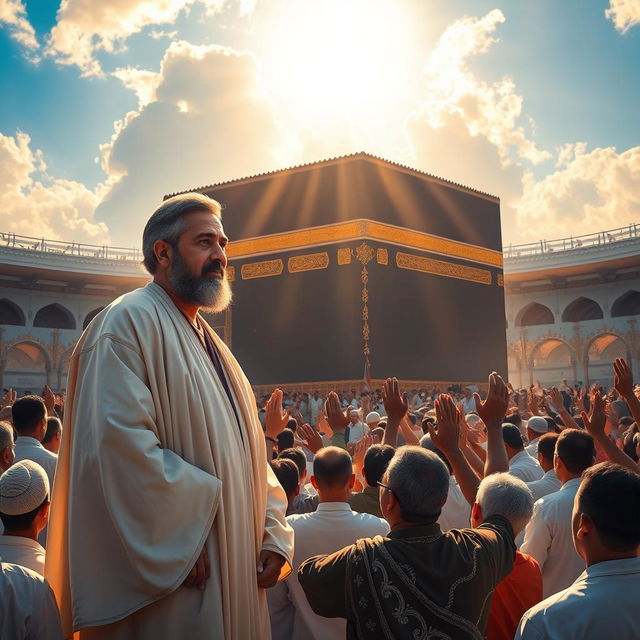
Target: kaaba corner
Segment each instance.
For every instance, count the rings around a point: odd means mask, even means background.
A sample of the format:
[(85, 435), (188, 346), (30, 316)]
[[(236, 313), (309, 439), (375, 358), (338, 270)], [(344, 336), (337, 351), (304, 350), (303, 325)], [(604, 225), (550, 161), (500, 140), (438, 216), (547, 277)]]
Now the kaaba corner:
[(211, 318), (212, 324), (233, 350), (253, 386), (283, 385), (303, 389), (358, 385), (369, 375), (374, 384), (390, 375), (409, 383), (484, 383), (490, 371), (507, 371), (500, 202), (497, 197), (364, 153), (359, 153), (191, 190), (212, 197), (223, 205), (223, 224), (228, 238), (229, 274), (235, 297), (229, 311)]

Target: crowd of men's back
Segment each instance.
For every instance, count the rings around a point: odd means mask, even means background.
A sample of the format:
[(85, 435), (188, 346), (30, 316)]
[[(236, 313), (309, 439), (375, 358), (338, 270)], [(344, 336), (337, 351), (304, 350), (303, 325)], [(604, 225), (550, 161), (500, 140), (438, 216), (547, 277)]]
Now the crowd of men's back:
[[(352, 395), (305, 398), (313, 424), (302, 424), (299, 411), (277, 389), (261, 409), (269, 461), (288, 498), (287, 520), (296, 534), (292, 572), (266, 593), (274, 640), (365, 638), (511, 639), (636, 638), (640, 632), (640, 610), (635, 604), (635, 587), (640, 579), (640, 434), (640, 405), (628, 365), (620, 358), (615, 364), (616, 388), (606, 395), (597, 387), (588, 395), (562, 388), (531, 395), (525, 414), (519, 396), (494, 372), (482, 397), (468, 388), (457, 397), (437, 392), (431, 404), (401, 395), (397, 379), (390, 379), (363, 407)], [(62, 427), (59, 417), (61, 400), (47, 389), (43, 397), (6, 395), (0, 408), (0, 516), (0, 638), (62, 638), (57, 602), (44, 576), (46, 535), (48, 514)]]

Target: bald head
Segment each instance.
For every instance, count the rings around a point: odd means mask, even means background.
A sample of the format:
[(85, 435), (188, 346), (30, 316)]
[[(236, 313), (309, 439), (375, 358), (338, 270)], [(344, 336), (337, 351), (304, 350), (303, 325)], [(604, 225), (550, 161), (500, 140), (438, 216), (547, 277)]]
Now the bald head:
[(2, 421), (0, 424), (0, 473), (2, 473), (8, 469), (13, 463), (15, 457), (13, 445), (14, 445), (14, 435), (13, 428), (10, 422), (6, 421)]
[(314, 458), (313, 469), (315, 481), (319, 488), (336, 488), (345, 486), (349, 481), (352, 475), (352, 461), (350, 455), (344, 450), (337, 447), (330, 446), (319, 450)]

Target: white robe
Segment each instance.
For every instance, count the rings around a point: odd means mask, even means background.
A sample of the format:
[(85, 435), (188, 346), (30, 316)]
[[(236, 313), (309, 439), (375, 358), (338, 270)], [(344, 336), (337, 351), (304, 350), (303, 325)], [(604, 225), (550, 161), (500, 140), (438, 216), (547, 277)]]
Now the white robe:
[[(80, 638), (207, 638), (246, 639), (270, 637), (265, 594), (256, 584), (256, 560), (262, 548), (278, 552), (291, 564), (294, 534), (284, 518), (286, 498), (266, 460), (265, 444), (250, 386), (230, 351), (211, 330), (234, 398), (240, 425), (209, 356), (190, 325), (159, 284), (152, 283), (116, 300), (96, 317), (80, 339), (71, 360), (64, 431), (53, 493), (45, 573), (59, 601), (66, 638), (73, 630), (84, 629)], [(181, 586), (206, 543), (212, 571), (205, 590)]]

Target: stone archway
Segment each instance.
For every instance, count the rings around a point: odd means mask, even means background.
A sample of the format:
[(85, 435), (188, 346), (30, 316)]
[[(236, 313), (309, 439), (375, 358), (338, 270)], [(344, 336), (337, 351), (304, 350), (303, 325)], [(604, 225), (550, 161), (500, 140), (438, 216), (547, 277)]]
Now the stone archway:
[(51, 358), (45, 346), (33, 339), (23, 338), (16, 341), (6, 347), (3, 359), (3, 386), (7, 388), (11, 387), (20, 394), (27, 392), (40, 394), (45, 384), (51, 384)]
[(611, 331), (605, 331), (591, 338), (588, 342), (585, 349), (585, 361), (589, 379), (588, 378), (589, 385), (599, 381), (605, 388), (613, 385), (614, 380), (613, 367), (613, 361), (619, 357), (625, 358), (631, 364), (631, 352), (627, 343), (621, 336)]
[(529, 369), (531, 382), (538, 379), (543, 387), (560, 384), (563, 379), (575, 380), (576, 374), (576, 360), (574, 350), (564, 339), (554, 336), (547, 336), (536, 343), (530, 352)]

